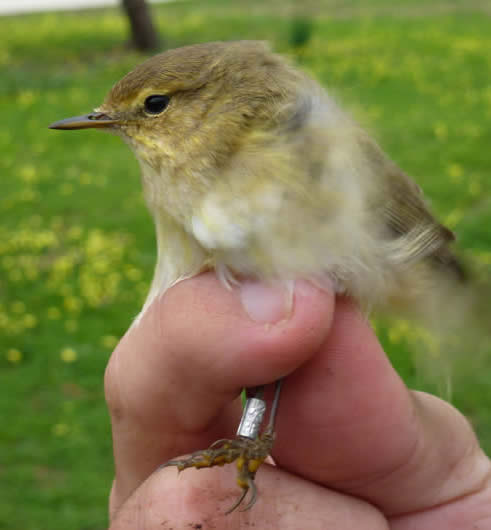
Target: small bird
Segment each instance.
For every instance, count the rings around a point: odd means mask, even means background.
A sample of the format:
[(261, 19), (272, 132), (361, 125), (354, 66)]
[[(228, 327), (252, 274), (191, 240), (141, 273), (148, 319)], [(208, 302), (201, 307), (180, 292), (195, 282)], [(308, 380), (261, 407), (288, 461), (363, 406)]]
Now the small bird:
[[(52, 123), (51, 128), (64, 130), (100, 128), (121, 136), (130, 146), (140, 163), (145, 198), (155, 223), (158, 253), (154, 276), (141, 316), (155, 299), (179, 281), (211, 268), (229, 289), (246, 277), (283, 284), (290, 293), (296, 277), (353, 297), (365, 310), (391, 308), (438, 313), (440, 306), (435, 293), (464, 279), (464, 272), (449, 247), (455, 235), (436, 220), (428, 208), (420, 188), (386, 156), (374, 140), (318, 84), (260, 41), (211, 42), (167, 51), (140, 64), (114, 86), (101, 106), (92, 113)], [(231, 509), (237, 508), (251, 489), (251, 499), (245, 508), (250, 508), (256, 499), (255, 472), (273, 447), (274, 423), (282, 381), (277, 384), (268, 426), (259, 434), (263, 411), (262, 388), (257, 389), (245, 412), (236, 440), (222, 440), (188, 458), (167, 463), (180, 469), (209, 467), (237, 460), (239, 484), (244, 492)], [(243, 427), (252, 419), (255, 427)]]

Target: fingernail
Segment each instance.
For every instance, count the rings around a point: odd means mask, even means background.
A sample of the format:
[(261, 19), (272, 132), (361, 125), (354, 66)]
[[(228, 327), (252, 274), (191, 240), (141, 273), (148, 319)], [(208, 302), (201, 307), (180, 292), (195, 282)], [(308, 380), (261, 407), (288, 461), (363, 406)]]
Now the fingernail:
[(246, 280), (240, 287), (240, 296), (243, 307), (252, 320), (259, 323), (275, 323), (288, 317), (291, 310), (291, 303), (292, 296), (285, 287), (268, 285), (258, 282)]

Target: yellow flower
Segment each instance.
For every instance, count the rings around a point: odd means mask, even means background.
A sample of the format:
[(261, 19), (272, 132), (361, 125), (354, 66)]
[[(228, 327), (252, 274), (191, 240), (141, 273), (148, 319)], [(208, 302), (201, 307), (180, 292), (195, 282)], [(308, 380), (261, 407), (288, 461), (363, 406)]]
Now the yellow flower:
[(9, 348), (11, 349), (7, 350), (6, 357), (9, 362), (14, 364), (18, 363), (22, 360), (23, 356), (22, 352), (15, 348)]
[(67, 296), (64, 300), (64, 305), (66, 309), (70, 312), (79, 312), (82, 308), (82, 301), (81, 299), (74, 296)]
[(436, 122), (433, 127), (434, 133), (435, 135), (438, 139), (443, 141), (447, 139), (448, 135), (448, 129), (447, 125), (441, 122)]
[(62, 361), (66, 363), (72, 363), (76, 361), (78, 357), (78, 356), (77, 352), (72, 348), (70, 347), (66, 347), (61, 351), (60, 356)]
[(404, 320), (398, 320), (389, 328), (388, 333), (389, 341), (395, 344), (400, 343), (402, 340), (407, 338), (410, 332), (410, 327), (408, 321)]
[(477, 253), (477, 256), (476, 256), (479, 262), (485, 265), (491, 265), (491, 252), (488, 252), (485, 251)]
[(82, 173), (80, 176), (80, 183), (83, 185), (89, 185), (91, 184), (93, 180), (91, 175), (88, 173)]
[(17, 102), (18, 102), (20, 106), (25, 107), (31, 106), (36, 100), (36, 96), (34, 92), (29, 90), (24, 90), (19, 93), (19, 94), (17, 98)]
[(461, 165), (457, 163), (451, 163), (447, 168), (447, 172), (451, 178), (453, 182), (460, 182), (462, 179), (463, 173), (463, 169)]
[(140, 270), (135, 267), (128, 267), (125, 271), (127, 278), (133, 281), (137, 281), (141, 279), (142, 275), (142, 274), (141, 270)]
[(101, 338), (101, 344), (105, 347), (109, 349), (110, 349), (114, 348), (117, 344), (119, 339), (115, 336), (111, 335), (106, 335)]
[(80, 239), (83, 233), (83, 229), (81, 226), (75, 225), (70, 228), (67, 233), (69, 239), (73, 240), (77, 240)]
[(22, 180), (27, 183), (34, 182), (38, 179), (38, 174), (34, 166), (32, 165), (25, 165), (27, 166), (23, 166), (19, 169), (19, 173), (20, 175)]
[(36, 316), (31, 314), (26, 314), (23, 318), (22, 320), (24, 327), (29, 329), (34, 327), (36, 326), (38, 322)]
[(453, 209), (446, 217), (444, 223), (451, 228), (454, 228), (460, 221), (464, 215), (463, 211), (458, 209)]
[(68, 425), (63, 423), (59, 423), (54, 425), (52, 431), (55, 436), (61, 437), (65, 436), (69, 433), (70, 429)]

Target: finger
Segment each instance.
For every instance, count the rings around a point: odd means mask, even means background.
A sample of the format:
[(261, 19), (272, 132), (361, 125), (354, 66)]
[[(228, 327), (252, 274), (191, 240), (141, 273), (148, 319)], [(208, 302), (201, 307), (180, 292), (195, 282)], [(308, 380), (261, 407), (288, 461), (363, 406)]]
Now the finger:
[(390, 523), (391, 530), (432, 530), (436, 529), (455, 530), (486, 530), (490, 528), (491, 514), (491, 486), (488, 479), (482, 486), (471, 493), (454, 499), (450, 502), (438, 505), (430, 509), (408, 514), (404, 514), (398, 517), (391, 518)]
[(275, 468), (265, 466), (261, 474), (261, 490), (253, 509), (243, 512), (237, 510), (227, 516), (223, 515), (236, 499), (240, 491), (233, 487), (233, 469), (209, 470), (205, 473), (181, 473), (178, 478), (174, 470), (166, 469), (151, 476), (128, 500), (114, 517), (110, 530), (159, 530), (167, 528), (209, 528), (230, 530), (248, 527), (263, 528), (280, 528), (284, 530), (297, 530), (302, 527), (311, 530), (324, 530), (328, 528), (339, 530), (388, 530), (387, 521), (376, 509), (365, 502), (327, 489)]
[[(106, 372), (106, 393), (112, 420), (116, 468), (115, 497), (120, 502), (160, 464), (173, 457), (208, 446), (214, 439), (233, 436), (240, 416), (240, 403), (234, 401), (243, 386), (251, 386), (271, 382), (292, 371), (317, 351), (328, 331), (333, 309), (333, 297), (302, 281), (297, 284), (292, 308), (285, 301), (284, 314), (271, 302), (271, 297), (286, 300), (284, 290), (274, 290), (276, 294), (261, 292), (261, 286), (245, 284), (242, 292), (226, 290), (211, 273), (178, 284), (152, 305), (139, 324), (132, 327), (115, 350)], [(252, 320), (245, 308), (260, 321)], [(272, 323), (264, 323), (265, 317), (271, 317)]]
[(307, 478), (369, 500), (389, 514), (405, 513), (426, 508), (466, 494), (481, 483), (489, 470), (489, 463), (480, 451), (475, 437), (466, 420), (454, 409), (444, 402), (428, 395), (410, 393), (390, 364), (368, 323), (348, 299), (340, 299), (337, 303), (334, 321), (329, 335), (319, 354), (313, 357), (288, 378), (285, 384), (277, 426), (277, 440), (272, 454), (280, 465)]

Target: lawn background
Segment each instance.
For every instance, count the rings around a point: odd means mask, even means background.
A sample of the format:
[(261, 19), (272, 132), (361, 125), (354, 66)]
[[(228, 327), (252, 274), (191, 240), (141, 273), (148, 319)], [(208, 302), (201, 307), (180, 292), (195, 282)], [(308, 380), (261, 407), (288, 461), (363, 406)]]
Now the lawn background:
[[(88, 111), (100, 103), (110, 86), (143, 58), (126, 49), (127, 23), (116, 9), (64, 14), (44, 14), (0, 18), (0, 162), (2, 189), (0, 200), (0, 480), (0, 527), (12, 530), (103, 529), (107, 525), (106, 500), (112, 477), (110, 428), (103, 398), (102, 377), (109, 354), (141, 305), (151, 276), (155, 256), (153, 228), (142, 199), (137, 162), (119, 139), (92, 131), (62, 135), (45, 128), (54, 120)], [(490, 11), (485, 2), (455, 1), (398, 1), (302, 2), (301, 12), (293, 1), (249, 0), (246, 12), (239, 3), (211, 0), (202, 3), (193, 1), (158, 6), (153, 9), (167, 48), (207, 40), (249, 38), (269, 40), (277, 50), (291, 55), (331, 90), (380, 141), (393, 158), (422, 185), (439, 217), (460, 235), (458, 244), (488, 273), (491, 262), (491, 59)], [(459, 378), (451, 399), (474, 422), (486, 450), (491, 452), (490, 382), (491, 360), (486, 356), (468, 364), (465, 377)], [(378, 325), (382, 339), (401, 374), (412, 386), (425, 387), (407, 353), (413, 332), (404, 321), (394, 321), (390, 326)]]

